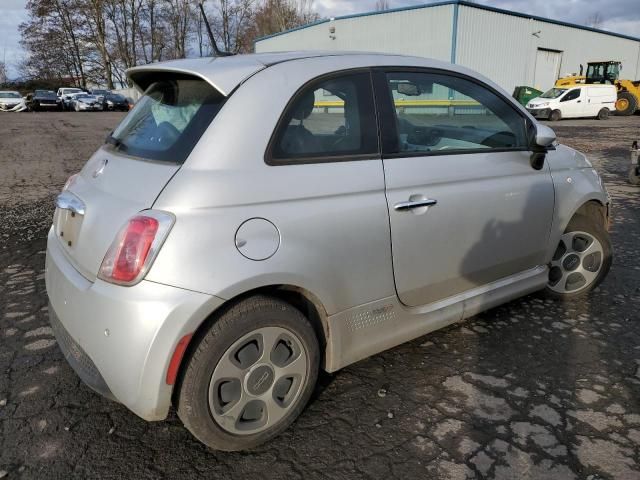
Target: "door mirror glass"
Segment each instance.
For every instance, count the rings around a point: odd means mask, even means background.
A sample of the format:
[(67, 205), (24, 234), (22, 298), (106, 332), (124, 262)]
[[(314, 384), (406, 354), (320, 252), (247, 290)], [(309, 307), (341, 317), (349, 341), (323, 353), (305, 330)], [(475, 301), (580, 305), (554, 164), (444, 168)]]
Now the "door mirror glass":
[(549, 147), (555, 142), (556, 138), (556, 134), (552, 129), (547, 126), (541, 124), (537, 124), (536, 130), (535, 141), (536, 145), (540, 147)]

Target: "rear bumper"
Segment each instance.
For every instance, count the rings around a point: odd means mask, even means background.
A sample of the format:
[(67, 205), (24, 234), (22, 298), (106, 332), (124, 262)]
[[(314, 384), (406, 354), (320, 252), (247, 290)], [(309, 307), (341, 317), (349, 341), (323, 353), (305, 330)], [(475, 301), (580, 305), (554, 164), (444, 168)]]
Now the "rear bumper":
[(85, 383), (99, 393), (123, 404), (145, 420), (160, 420), (166, 418), (171, 402), (172, 386), (166, 384), (166, 374), (171, 357), (179, 340), (185, 335), (193, 332), (202, 321), (224, 301), (216, 297), (147, 281), (143, 281), (132, 287), (122, 287), (98, 280), (92, 283), (75, 270), (62, 250), (54, 234), (50, 231), (48, 241), (45, 278), (50, 305), (50, 321), (59, 344), (67, 360)]
[(100, 104), (93, 105), (83, 104), (78, 104), (78, 109), (81, 111), (102, 111), (104, 107)]
[(48, 309), (50, 324), (58, 344), (68, 363), (84, 383), (98, 393), (107, 398), (116, 401), (104, 379), (91, 359), (82, 348), (69, 334), (57, 316), (50, 302)]

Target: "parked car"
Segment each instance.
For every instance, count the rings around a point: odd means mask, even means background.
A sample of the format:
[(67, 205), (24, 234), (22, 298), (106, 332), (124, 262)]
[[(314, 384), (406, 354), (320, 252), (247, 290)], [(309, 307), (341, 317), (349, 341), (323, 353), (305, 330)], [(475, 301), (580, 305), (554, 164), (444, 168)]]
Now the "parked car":
[(104, 89), (92, 89), (87, 92), (93, 95), (100, 96), (104, 97), (112, 93), (110, 90)]
[(130, 108), (129, 102), (127, 98), (120, 94), (114, 93), (110, 93), (104, 97), (104, 109), (107, 110), (128, 111)]
[(603, 120), (607, 119), (610, 113), (615, 111), (615, 105), (617, 98), (617, 91), (615, 85), (588, 85), (576, 85), (570, 88), (563, 88), (555, 87), (529, 102), (527, 106), (528, 111), (535, 117), (557, 121), (563, 118), (570, 118), (593, 117)]
[(70, 110), (71, 108), (70, 102), (72, 95), (82, 93), (87, 93), (79, 88), (63, 87), (58, 89), (57, 94), (60, 99), (62, 108), (64, 110)]
[(103, 111), (103, 104), (102, 100), (99, 96), (93, 95), (88, 94), (83, 92), (70, 95), (69, 108), (75, 110), (76, 112), (85, 111)]
[(106, 89), (92, 89), (87, 92), (90, 94), (96, 96), (104, 103), (104, 99), (105, 99), (107, 95), (111, 94), (111, 91)]
[(26, 103), (29, 109), (33, 111), (56, 109), (62, 109), (62, 103), (54, 91), (48, 90), (35, 90), (34, 92), (27, 95), (26, 99)]
[(0, 91), (0, 111), (14, 112), (18, 112), (27, 110), (27, 106), (24, 99), (19, 92), (15, 91)]
[(599, 176), (583, 154), (557, 143), (552, 129), (540, 124), (506, 92), (483, 76), (464, 67), (417, 57), (356, 53), (291, 52), (177, 61), (131, 68), (127, 78), (145, 94), (77, 175), (71, 177), (60, 194), (48, 238), (46, 276), (51, 326), (68, 361), (91, 388), (120, 402), (145, 420), (164, 420), (173, 401), (183, 423), (198, 439), (214, 449), (237, 450), (255, 447), (283, 431), (302, 412), (313, 391), (320, 367), (329, 372), (538, 289), (560, 301), (585, 295), (605, 278), (612, 258), (608, 227), (610, 199)]

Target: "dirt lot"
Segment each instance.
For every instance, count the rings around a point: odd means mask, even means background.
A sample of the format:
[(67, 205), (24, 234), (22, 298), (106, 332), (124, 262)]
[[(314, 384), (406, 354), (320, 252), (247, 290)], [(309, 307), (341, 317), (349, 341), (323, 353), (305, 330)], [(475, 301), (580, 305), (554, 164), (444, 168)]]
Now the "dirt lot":
[(467, 321), (358, 363), (330, 376), (324, 376), (311, 404), (296, 423), (279, 438), (252, 452), (235, 454), (211, 452), (194, 440), (174, 415), (164, 422), (146, 423), (117, 404), (103, 399), (82, 385), (63, 358), (48, 327), (43, 273), (46, 232), (52, 215), (52, 199), (70, 173), (76, 172), (121, 117), (118, 113), (3, 114), (0, 120), (0, 361), (0, 478), (387, 478), (609, 479), (640, 479), (640, 465), (640, 189), (626, 184), (628, 148), (633, 138), (640, 138), (640, 116), (603, 121), (565, 121), (553, 125), (563, 142), (587, 152), (605, 180), (614, 200), (614, 265), (606, 281), (589, 299), (563, 305), (544, 301), (534, 295), (499, 307)]

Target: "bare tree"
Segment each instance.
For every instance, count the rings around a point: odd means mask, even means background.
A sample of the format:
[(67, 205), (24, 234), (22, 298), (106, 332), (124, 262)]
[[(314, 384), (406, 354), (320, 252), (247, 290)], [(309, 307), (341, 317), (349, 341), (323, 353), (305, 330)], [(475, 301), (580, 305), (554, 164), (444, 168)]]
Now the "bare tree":
[(0, 61), (0, 84), (3, 84), (7, 82), (7, 70), (6, 66), (4, 62)]
[(378, 11), (383, 11), (388, 10), (390, 9), (390, 5), (388, 0), (376, 0), (375, 6), (375, 10)]
[[(88, 83), (103, 84), (111, 88), (126, 81), (126, 70), (139, 64), (186, 57), (191, 52), (203, 56), (211, 53), (211, 48), (197, 4), (205, 0), (27, 0), (28, 19), (20, 27), (26, 57), (20, 68), (27, 78), (55, 79), (85, 87)], [(223, 49), (235, 53), (250, 52), (255, 37), (295, 27), (319, 19), (311, 0), (207, 0), (206, 6), (217, 42)]]
[(248, 41), (253, 17), (256, 0), (213, 0), (212, 4), (213, 8), (213, 29), (221, 41), (220, 44), (223, 50), (234, 53), (246, 52), (250, 50), (251, 45)]
[(264, 0), (261, 5), (257, 8), (255, 15), (253, 37), (259, 37), (279, 32), (316, 21), (320, 18), (313, 6), (313, 0)]
[(601, 12), (595, 12), (595, 13), (589, 16), (586, 23), (588, 27), (589, 26), (593, 28), (601, 28), (604, 19), (600, 13)]

